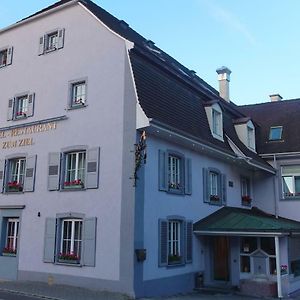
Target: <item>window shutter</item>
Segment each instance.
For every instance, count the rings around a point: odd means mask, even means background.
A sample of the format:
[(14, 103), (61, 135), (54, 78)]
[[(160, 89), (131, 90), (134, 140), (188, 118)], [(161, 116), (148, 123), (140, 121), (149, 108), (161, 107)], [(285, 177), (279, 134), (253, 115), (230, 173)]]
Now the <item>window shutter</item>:
[(225, 205), (226, 205), (227, 198), (226, 195), (227, 197), (226, 193), (227, 183), (226, 175), (224, 174), (220, 174), (221, 180), (221, 188), (222, 186), (221, 194), (222, 204)]
[(8, 48), (7, 53), (7, 60), (6, 65), (8, 65), (12, 64), (13, 49), (13, 47), (9, 47), (11, 48)]
[(29, 157), (26, 160), (26, 166), (24, 184), (24, 191), (27, 192), (32, 192), (34, 191), (35, 175), (36, 163), (36, 159), (37, 155)]
[(162, 191), (167, 191), (168, 189), (168, 178), (167, 169), (168, 171), (167, 153), (164, 151), (163, 150), (159, 150), (159, 155), (158, 166), (159, 174), (158, 178), (159, 182), (159, 190)]
[(192, 246), (193, 242), (193, 222), (191, 221), (186, 221), (185, 224), (185, 262), (188, 263), (192, 263), (192, 255), (193, 250)]
[(27, 116), (33, 116), (34, 110), (34, 106), (35, 94), (33, 93), (31, 94), (29, 94), (28, 97), (28, 101)]
[(60, 167), (60, 163), (61, 157), (60, 153), (54, 152), (56, 153), (49, 153), (48, 160), (48, 190), (51, 191), (55, 190), (59, 190), (59, 178), (60, 173), (59, 171)]
[(185, 194), (190, 195), (192, 194), (192, 170), (191, 159), (187, 158), (185, 161)]
[(169, 221), (160, 219), (159, 222), (159, 242), (158, 240), (159, 245), (158, 249), (159, 249), (158, 257), (159, 263), (158, 263), (160, 267), (165, 266), (167, 266), (168, 262), (168, 222)]
[(5, 169), (6, 161), (4, 160), (0, 160), (0, 192), (2, 193), (4, 190), (4, 185)]
[(39, 50), (38, 54), (40, 55), (44, 54), (45, 46), (45, 36), (41, 36), (39, 39)]
[(54, 218), (46, 218), (45, 232), (44, 249), (44, 262), (54, 263), (55, 249), (55, 243), (56, 223), (56, 219)]
[(209, 173), (208, 169), (204, 168), (203, 169), (203, 201), (206, 203), (210, 203), (210, 188), (209, 177)]
[(57, 48), (60, 49), (64, 47), (64, 35), (65, 31), (64, 29), (60, 29), (59, 31), (58, 29), (58, 39)]
[(92, 148), (88, 150), (87, 151), (87, 159), (86, 178), (85, 187), (88, 189), (98, 188), (99, 176), (99, 165), (100, 151), (100, 147), (95, 147), (97, 148)]
[(83, 265), (88, 266), (95, 266), (96, 250), (96, 227), (97, 225), (96, 218), (88, 218), (84, 220), (83, 233), (83, 254), (82, 261)]
[(11, 99), (9, 99), (8, 102), (7, 120), (10, 121), (8, 120), (13, 120), (14, 105), (15, 99), (13, 98)]

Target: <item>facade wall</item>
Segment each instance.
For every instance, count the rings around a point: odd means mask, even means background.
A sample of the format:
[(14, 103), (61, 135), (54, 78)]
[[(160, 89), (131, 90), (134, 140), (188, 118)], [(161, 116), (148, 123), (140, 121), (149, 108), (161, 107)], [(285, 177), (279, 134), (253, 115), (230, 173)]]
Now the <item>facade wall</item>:
[[(132, 247), (133, 226), (132, 219), (134, 199), (134, 189), (130, 178), (134, 169), (133, 145), (135, 141), (135, 102), (135, 98), (128, 61), (126, 43), (110, 31), (78, 5), (65, 9), (23, 25), (1, 33), (1, 45), (12, 45), (14, 49), (13, 64), (0, 70), (0, 81), (6, 84), (1, 85), (0, 120), (0, 128), (22, 124), (61, 116), (65, 116), (64, 120), (55, 122), (55, 129), (49, 131), (12, 136), (9, 127), (1, 139), (1, 160), (10, 155), (19, 154), (37, 155), (35, 191), (17, 194), (0, 194), (0, 205), (25, 205), (22, 215), (22, 220), (18, 255), (20, 272), (29, 279), (31, 275), (42, 270), (46, 274), (72, 275), (75, 283), (81, 281), (75, 277), (96, 278), (104, 281), (103, 287), (108, 286), (106, 281), (124, 280), (128, 283), (122, 283), (114, 289), (132, 293), (132, 283), (130, 288), (127, 278), (132, 272)], [(45, 223), (47, 217), (55, 218), (56, 213), (78, 213), (97, 218), (96, 267), (72, 267), (43, 262)], [(49, 152), (60, 152), (62, 148), (83, 145), (89, 148), (100, 147), (100, 163), (99, 188), (81, 191), (47, 191), (48, 157)], [(35, 92), (34, 116), (22, 120), (6, 121), (8, 100), (17, 94), (27, 91)], [(68, 110), (69, 81), (87, 77), (87, 106), (79, 109)], [(64, 48), (38, 56), (39, 38), (45, 33), (57, 28), (65, 28)], [(24, 138), (32, 138), (32, 145), (4, 149), (4, 142), (19, 140)], [(121, 227), (126, 229), (121, 234)]]

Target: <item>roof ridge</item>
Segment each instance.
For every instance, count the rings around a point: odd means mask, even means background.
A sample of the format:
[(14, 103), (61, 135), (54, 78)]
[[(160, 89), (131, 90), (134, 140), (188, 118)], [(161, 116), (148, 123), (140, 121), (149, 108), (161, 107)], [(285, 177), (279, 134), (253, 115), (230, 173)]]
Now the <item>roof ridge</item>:
[(292, 99), (286, 99), (279, 101), (273, 101), (273, 102), (271, 101), (258, 103), (250, 104), (238, 105), (239, 108), (254, 106), (263, 105), (278, 105), (283, 103), (287, 103), (300, 101), (300, 98), (294, 98)]

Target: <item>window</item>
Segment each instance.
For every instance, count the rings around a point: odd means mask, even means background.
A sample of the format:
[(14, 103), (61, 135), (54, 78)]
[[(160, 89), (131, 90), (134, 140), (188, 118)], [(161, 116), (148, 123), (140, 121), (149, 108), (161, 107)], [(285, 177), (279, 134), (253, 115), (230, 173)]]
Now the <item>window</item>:
[(193, 221), (185, 221), (184, 218), (174, 218), (170, 217), (170, 219), (163, 220), (159, 220), (159, 251), (160, 249), (159, 258), (159, 266), (166, 266), (181, 265), (185, 263), (192, 263), (192, 240), (193, 230), (192, 232), (193, 225)]
[(282, 166), (281, 170), (282, 176), (282, 182), (283, 198), (286, 199), (293, 197), (300, 197), (300, 165), (292, 165), (288, 166)]
[(192, 195), (192, 172), (191, 159), (185, 158), (183, 154), (171, 150), (167, 151), (159, 150), (159, 155), (158, 159), (159, 165), (158, 171), (159, 170), (159, 191), (165, 191), (170, 193)]
[(28, 93), (24, 93), (16, 96), (8, 101), (8, 111), (7, 120), (17, 120), (33, 116), (34, 102), (35, 95), (33, 92), (32, 94)]
[(97, 222), (96, 218), (85, 218), (84, 214), (76, 213), (64, 213), (60, 214), (57, 214), (56, 218), (46, 218), (46, 223), (44, 247), (44, 262), (53, 263), (60, 263), (90, 266), (95, 266), (96, 246), (96, 234)]
[(255, 139), (254, 128), (247, 126), (247, 134), (248, 148), (255, 149)]
[[(48, 163), (49, 161), (48, 170), (48, 191), (67, 190), (73, 190), (93, 189), (98, 188), (99, 180), (99, 168), (100, 148), (98, 147), (85, 150), (82, 149), (83, 146), (76, 146), (63, 149), (62, 153), (57, 152), (49, 153)], [(74, 150), (80, 148), (83, 150)]]
[(7, 192), (22, 192), (24, 187), (25, 168), (26, 160), (25, 158), (16, 158), (8, 161), (8, 177), (7, 186), (6, 188)]
[(72, 84), (72, 92), (71, 107), (76, 107), (85, 105), (86, 101), (86, 82), (84, 81), (82, 82), (80, 82)]
[(3, 250), (2, 251), (2, 255), (5, 256), (15, 256), (17, 253), (18, 242), (19, 228), (19, 218), (8, 218), (6, 224), (6, 233), (5, 246)]
[(173, 220), (168, 222), (168, 263), (171, 264), (176, 263), (180, 263), (181, 261), (180, 241), (180, 237), (181, 231), (180, 233), (181, 224), (179, 221), (175, 221)]
[(8, 47), (0, 49), (0, 68), (11, 64), (12, 62), (12, 56), (13, 48), (11, 47)]
[(65, 219), (62, 221), (61, 234), (61, 240), (60, 251), (58, 259), (62, 262), (76, 263), (80, 263), (81, 254), (82, 250), (82, 220), (74, 219)]
[(84, 188), (85, 177), (86, 159), (86, 153), (85, 151), (82, 151), (78, 152), (74, 152), (66, 153), (65, 156), (65, 173), (64, 184), (63, 188)]
[(64, 29), (58, 29), (51, 31), (40, 37), (39, 44), (39, 55), (41, 55), (47, 53), (63, 48), (64, 44)]
[(222, 120), (221, 113), (218, 111), (214, 109), (212, 109), (212, 127), (213, 133), (219, 136), (222, 136), (221, 128), (221, 124)]
[(169, 181), (169, 188), (172, 189), (180, 190), (182, 188), (181, 177), (181, 171), (182, 167), (181, 165), (182, 163), (181, 158), (171, 155), (169, 155), (168, 157), (168, 161)]
[(242, 177), (241, 180), (241, 195), (242, 205), (249, 206), (251, 205), (251, 201), (252, 201), (251, 197), (250, 186), (250, 182), (249, 178)]
[(203, 198), (204, 202), (217, 205), (221, 205), (226, 203), (226, 175), (221, 173), (220, 171), (214, 168), (203, 168)]
[(282, 131), (283, 127), (282, 126), (278, 126), (276, 127), (272, 127), (270, 128), (269, 139), (270, 141), (281, 140), (282, 136)]

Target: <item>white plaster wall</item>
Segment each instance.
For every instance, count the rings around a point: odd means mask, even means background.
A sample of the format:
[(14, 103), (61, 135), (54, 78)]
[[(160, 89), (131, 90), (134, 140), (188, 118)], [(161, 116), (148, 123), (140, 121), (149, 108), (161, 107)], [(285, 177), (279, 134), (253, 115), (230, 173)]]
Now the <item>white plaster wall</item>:
[[(227, 174), (227, 206), (241, 207), (240, 175), (251, 177), (251, 172), (244, 170), (232, 165), (190, 150), (175, 144), (171, 144), (155, 137), (148, 136), (147, 143), (147, 163), (145, 166), (145, 223), (144, 232), (145, 240), (144, 244), (147, 251), (147, 259), (144, 263), (144, 280), (167, 277), (192, 272), (196, 272), (204, 269), (205, 253), (201, 254), (201, 250), (205, 250), (205, 245), (202, 245), (200, 239), (194, 237), (193, 250), (193, 263), (180, 267), (170, 268), (158, 267), (158, 219), (165, 218), (170, 215), (178, 215), (195, 222), (218, 210), (221, 206), (210, 205), (203, 202), (203, 186), (202, 169), (210, 167), (218, 168), (223, 173)], [(176, 195), (163, 192), (158, 190), (158, 149), (166, 150), (171, 149), (179, 152), (192, 159), (192, 195)], [(228, 181), (233, 181), (234, 187), (228, 187)]]
[[(0, 69), (0, 127), (18, 124), (65, 115), (69, 119), (57, 123), (57, 130), (45, 133), (39, 133), (25, 137), (33, 137), (35, 145), (15, 149), (1, 150), (0, 158), (3, 159), (7, 154), (18, 153), (37, 154), (37, 162), (35, 192), (18, 195), (0, 195), (0, 205), (26, 204), (22, 218), (19, 257), (19, 270), (78, 275), (104, 279), (115, 280), (119, 279), (120, 235), (121, 201), (126, 201), (133, 188), (122, 188), (122, 166), (124, 160), (133, 165), (133, 157), (123, 139), (125, 119), (124, 110), (124, 65), (127, 58), (125, 44), (123, 40), (113, 34), (78, 5), (71, 7), (3, 33), (0, 36), (0, 46), (12, 45), (14, 49), (13, 65)], [(43, 253), (45, 217), (55, 217), (57, 213), (70, 211), (84, 213), (88, 217), (98, 217), (96, 267), (73, 268), (43, 263)], [(74, 192), (47, 192), (47, 165), (49, 152), (58, 152), (64, 147), (73, 145), (87, 145), (91, 147), (101, 146), (100, 161), (100, 189)], [(8, 99), (23, 91), (36, 92), (34, 117), (25, 120), (6, 122)], [(86, 108), (70, 111), (66, 110), (68, 99), (68, 81), (83, 77), (88, 77), (88, 96)], [(44, 55), (38, 56), (39, 37), (54, 28), (65, 28), (65, 43), (63, 49)], [(123, 171), (123, 175), (130, 177), (128, 165)], [(128, 192), (122, 199), (122, 189)], [(135, 130), (135, 120), (133, 116), (134, 128)], [(36, 216), (41, 211), (41, 217)], [(128, 154), (128, 159), (124, 158)]]

